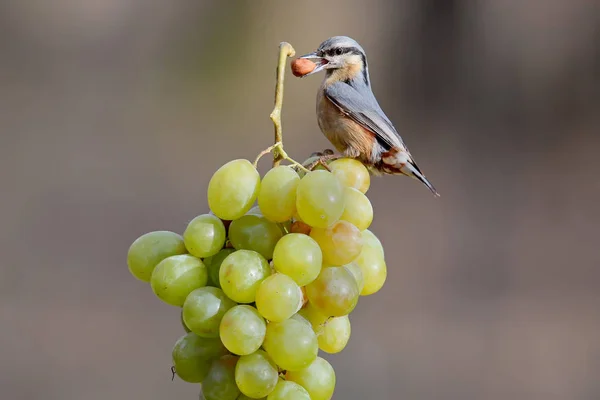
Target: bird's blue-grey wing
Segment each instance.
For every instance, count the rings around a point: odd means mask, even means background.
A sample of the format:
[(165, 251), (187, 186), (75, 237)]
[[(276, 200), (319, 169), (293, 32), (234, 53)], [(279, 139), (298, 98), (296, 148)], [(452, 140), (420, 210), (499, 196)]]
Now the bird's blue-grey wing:
[(369, 92), (369, 95), (363, 95), (357, 91), (354, 87), (342, 82), (337, 82), (328, 86), (325, 90), (325, 96), (346, 115), (366, 129), (374, 133), (378, 143), (388, 150), (393, 147), (402, 148), (408, 152), (408, 151), (402, 139), (392, 124), (383, 112), (374, 97)]

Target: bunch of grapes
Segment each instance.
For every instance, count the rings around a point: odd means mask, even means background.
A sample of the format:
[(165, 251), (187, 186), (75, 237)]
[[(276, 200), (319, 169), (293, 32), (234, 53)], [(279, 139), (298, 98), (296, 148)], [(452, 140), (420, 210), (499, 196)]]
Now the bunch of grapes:
[(167, 231), (150, 232), (137, 239), (128, 251), (128, 266), (134, 277), (149, 283), (157, 297), (168, 304), (181, 308), (181, 320), (186, 333), (174, 345), (172, 355), (174, 370), (183, 381), (201, 384), (201, 399), (212, 400), (266, 399), (271, 400), (328, 400), (333, 396), (336, 375), (329, 362), (318, 356), (319, 351), (332, 354), (342, 351), (349, 341), (351, 330), (349, 315), (356, 306), (360, 296), (371, 295), (382, 288), (387, 275), (383, 248), (377, 237), (368, 229), (373, 219), (373, 208), (365, 194), (370, 186), (370, 176), (365, 166), (356, 160), (341, 158), (307, 173), (289, 166), (277, 166), (268, 171), (262, 179), (253, 164), (243, 159), (234, 160), (220, 167), (211, 179), (208, 188), (209, 213), (194, 217), (181, 235)]

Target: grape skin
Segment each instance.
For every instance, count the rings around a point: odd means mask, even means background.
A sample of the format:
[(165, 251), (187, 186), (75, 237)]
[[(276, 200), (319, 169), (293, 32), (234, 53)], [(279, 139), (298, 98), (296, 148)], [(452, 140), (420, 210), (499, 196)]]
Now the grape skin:
[(348, 316), (343, 316), (330, 319), (322, 325), (317, 335), (320, 350), (330, 354), (335, 354), (341, 352), (346, 347), (351, 335), (351, 325)]
[(317, 170), (307, 173), (300, 181), (297, 188), (296, 199), (296, 205), (298, 214), (303, 221), (312, 227), (322, 228), (326, 228), (338, 221), (342, 214), (344, 209), (344, 188), (338, 179), (328, 171)]
[(384, 252), (384, 250), (381, 242), (377, 237), (376, 235), (372, 233), (373, 232), (368, 229), (362, 230), (363, 242), (364, 240), (363, 247), (371, 247), (376, 249), (380, 252), (382, 257), (385, 257)]
[(309, 393), (300, 385), (295, 382), (281, 379), (280, 378), (273, 392), (267, 396), (267, 400), (311, 400)]
[(263, 347), (280, 368), (287, 370), (298, 370), (306, 367), (315, 359), (318, 353), (318, 342), (315, 333), (307, 324), (295, 319), (290, 318), (282, 322), (270, 322), (268, 325)]
[(222, 248), (226, 239), (226, 229), (220, 218), (210, 214), (204, 214), (196, 217), (189, 223), (183, 235), (184, 240), (186, 247), (190, 254), (200, 258), (209, 257), (218, 253)]
[(208, 372), (213, 360), (228, 353), (227, 350), (223, 345), (219, 339), (211, 339), (201, 338), (193, 333), (189, 333), (179, 338), (175, 344), (172, 351), (172, 358), (176, 373), (182, 380), (193, 383), (198, 383), (202, 381)]
[(243, 394), (252, 398), (256, 398), (265, 397), (274, 390), (277, 384), (279, 373), (277, 367), (265, 351), (258, 350), (251, 354), (240, 357), (237, 363), (235, 371), (235, 378), (237, 386)]
[(237, 304), (228, 298), (222, 290), (214, 287), (204, 287), (192, 291), (187, 297), (183, 305), (183, 318), (186, 326), (199, 336), (204, 337), (218, 337), (221, 320), (225, 313)]
[(168, 257), (175, 255), (187, 254), (187, 250), (182, 236), (176, 233), (168, 231), (153, 231), (145, 234), (136, 239), (131, 245), (128, 251), (127, 258), (127, 262), (129, 270), (136, 279), (146, 282), (150, 282), (153, 271), (158, 263)]
[(351, 223), (357, 227), (361, 231), (368, 229), (373, 220), (373, 208), (368, 198), (361, 192), (357, 189), (350, 187), (345, 187), (345, 197), (346, 201), (344, 210), (340, 219)]
[(239, 218), (245, 214), (251, 208), (257, 197), (260, 187), (260, 175), (250, 161), (243, 159), (238, 159), (229, 162), (218, 169), (214, 174), (209, 182), (207, 193), (209, 207), (216, 216), (224, 220), (234, 220)]
[(354, 261), (344, 266), (348, 271), (352, 273), (357, 283), (358, 289), (360, 294), (363, 290), (365, 285), (365, 282), (362, 270), (358, 264)]
[(274, 222), (284, 222), (291, 219), (296, 210), (296, 191), (300, 178), (295, 170), (288, 166), (279, 166), (273, 168), (266, 173), (262, 180), (260, 191), (258, 197), (258, 204), (264, 216), (268, 219)]
[(250, 250), (239, 250), (232, 253), (223, 260), (219, 273), (219, 279), (222, 289), (229, 298), (239, 303), (251, 303), (255, 301), (256, 292), (260, 283), (272, 273), (269, 265), (265, 258), (258, 253)]
[(246, 305), (237, 305), (226, 312), (221, 321), (220, 328), (220, 336), (221, 340), (227, 349), (231, 352), (238, 355), (247, 355), (253, 353), (261, 347), (265, 338), (266, 332), (266, 322), (254, 307)]
[(387, 267), (384, 258), (377, 248), (368, 247), (363, 249), (360, 256), (357, 258), (356, 263), (361, 269), (364, 279), (364, 286), (361, 295), (365, 296), (373, 294), (379, 291), (383, 286), (387, 277)]
[(347, 158), (343, 158), (333, 161), (328, 165), (334, 175), (339, 179), (344, 186), (356, 188), (362, 193), (366, 193), (370, 186), (370, 174), (366, 167), (358, 160)]
[(290, 233), (281, 238), (275, 247), (273, 255), (273, 263), (275, 270), (289, 276), (300, 286), (304, 286), (315, 280), (321, 269), (323, 260), (322, 256), (322, 252), (317, 242), (313, 239), (306, 235), (298, 233)]
[(286, 376), (287, 380), (296, 382), (306, 389), (310, 396), (311, 400), (329, 400), (333, 395), (335, 388), (336, 379), (333, 367), (325, 359), (318, 357), (307, 367), (298, 371), (287, 371)]
[(361, 252), (363, 245), (363, 240), (362, 235), (359, 229), (347, 221), (338, 221), (328, 228), (324, 229), (316, 228), (311, 229), (310, 237), (316, 241), (321, 249), (323, 257), (323, 263), (328, 265), (339, 266), (347, 264), (351, 262), (357, 258)]
[(306, 286), (306, 294), (310, 303), (320, 310), (324, 314), (328, 316), (340, 317), (349, 314), (355, 307), (358, 301), (359, 294), (357, 284), (355, 279), (351, 272), (345, 268), (335, 267), (325, 267), (315, 281)]
[(256, 294), (256, 306), (260, 314), (266, 319), (273, 322), (280, 322), (289, 318), (299, 310), (302, 305), (303, 296), (300, 288), (292, 278), (280, 273), (275, 273), (261, 282)]
[(221, 288), (219, 277), (219, 273), (221, 265), (223, 261), (227, 256), (236, 250), (232, 248), (224, 248), (215, 255), (214, 256), (205, 258), (203, 261), (207, 268), (208, 272), (208, 285), (216, 287)]
[(272, 259), (274, 249), (277, 242), (283, 237), (283, 231), (279, 225), (261, 216), (247, 214), (236, 220), (232, 221), (229, 230), (229, 238), (234, 248), (238, 250), (243, 249), (256, 251), (268, 260)]
[(206, 400), (236, 400), (240, 393), (235, 381), (235, 369), (238, 357), (230, 355), (225, 355), (213, 362), (207, 374), (202, 383), (202, 394)]
[(189, 255), (185, 254), (183, 255), (177, 255), (166, 258), (157, 265), (153, 272), (151, 280), (151, 286), (157, 297), (166, 303), (175, 306), (181, 307), (189, 293), (198, 288), (206, 285), (208, 277), (207, 271), (205, 266), (200, 259)]

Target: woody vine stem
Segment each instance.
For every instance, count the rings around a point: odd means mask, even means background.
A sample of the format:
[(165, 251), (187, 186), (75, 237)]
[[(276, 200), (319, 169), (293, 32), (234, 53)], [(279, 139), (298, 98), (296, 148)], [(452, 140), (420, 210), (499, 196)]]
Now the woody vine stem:
[(287, 58), (295, 56), (295, 50), (288, 42), (282, 42), (279, 46), (279, 53), (276, 77), (275, 100), (274, 108), (270, 115), (274, 125), (275, 135), (274, 144), (263, 151), (258, 155), (254, 163), (255, 168), (263, 156), (272, 152), (274, 157), (273, 162), (274, 167), (278, 166), (282, 160), (286, 160), (304, 172), (308, 172), (308, 169), (288, 156), (283, 147), (282, 127), (281, 120), (281, 114), (283, 103), (284, 81)]

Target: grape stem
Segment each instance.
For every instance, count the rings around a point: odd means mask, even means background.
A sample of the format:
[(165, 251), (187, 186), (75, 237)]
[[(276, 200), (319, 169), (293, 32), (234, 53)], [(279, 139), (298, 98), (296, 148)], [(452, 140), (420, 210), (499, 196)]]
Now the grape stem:
[(309, 172), (309, 170), (299, 163), (288, 156), (283, 147), (282, 125), (281, 120), (281, 114), (283, 103), (284, 81), (286, 63), (288, 57), (292, 57), (296, 54), (294, 48), (288, 42), (281, 42), (279, 46), (279, 54), (276, 75), (275, 104), (269, 118), (273, 121), (275, 133), (274, 145), (270, 146), (259, 154), (254, 163), (255, 168), (260, 160), (265, 154), (273, 153), (273, 167), (278, 166), (283, 159), (291, 163), (296, 167), (305, 172)]

